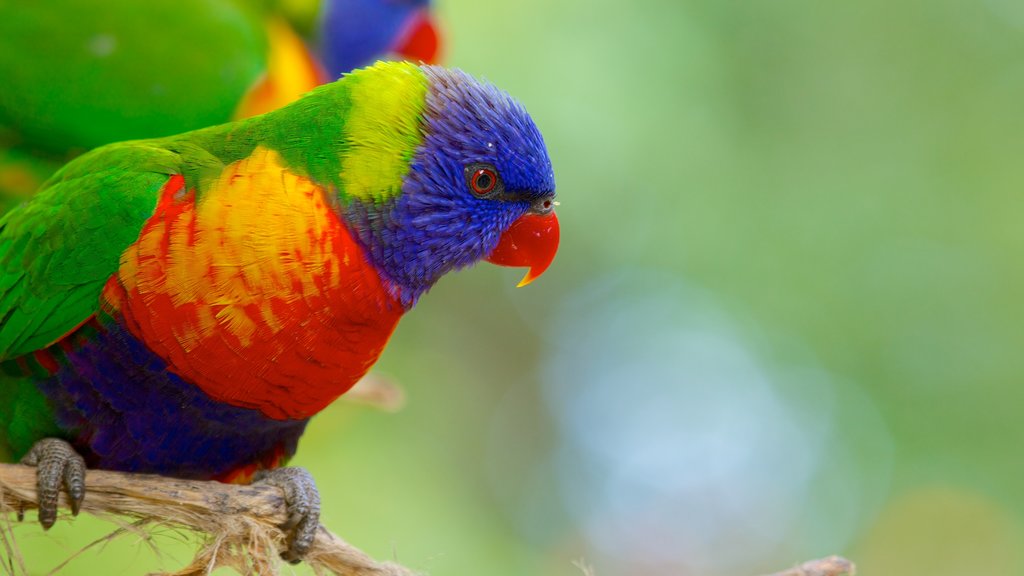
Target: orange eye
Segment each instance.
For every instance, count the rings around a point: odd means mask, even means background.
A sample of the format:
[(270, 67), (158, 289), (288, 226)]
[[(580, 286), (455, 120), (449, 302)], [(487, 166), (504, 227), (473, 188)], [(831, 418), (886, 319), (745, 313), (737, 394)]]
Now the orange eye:
[(470, 178), (470, 186), (474, 194), (479, 196), (483, 196), (494, 190), (498, 181), (498, 177), (494, 170), (487, 168), (480, 168), (473, 172)]

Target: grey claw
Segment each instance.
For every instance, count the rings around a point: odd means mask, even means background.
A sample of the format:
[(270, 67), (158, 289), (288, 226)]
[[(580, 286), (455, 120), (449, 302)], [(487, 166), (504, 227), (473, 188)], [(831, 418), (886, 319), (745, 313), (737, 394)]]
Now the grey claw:
[(49, 529), (56, 522), (59, 492), (62, 486), (67, 490), (73, 515), (78, 515), (85, 493), (85, 477), (86, 469), (84, 460), (64, 439), (48, 438), (36, 442), (20, 463), (37, 467), (37, 487), (39, 511), (38, 518), (44, 529)]
[(319, 525), (320, 505), (319, 494), (311, 474), (303, 468), (295, 467), (288, 467), (267, 471), (260, 471), (254, 476), (254, 481), (279, 487), (283, 490), (289, 519), (280, 527), (289, 533), (288, 549), (281, 556), (292, 565), (299, 563), (312, 545)]

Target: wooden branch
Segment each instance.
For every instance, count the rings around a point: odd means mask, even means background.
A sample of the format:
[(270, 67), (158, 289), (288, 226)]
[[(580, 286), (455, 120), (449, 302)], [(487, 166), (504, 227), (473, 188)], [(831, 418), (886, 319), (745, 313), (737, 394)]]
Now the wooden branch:
[(770, 576), (855, 576), (855, 567), (852, 562), (844, 558), (837, 556), (830, 556), (830, 557), (809, 561), (791, 569), (769, 575)]
[(401, 386), (393, 380), (375, 372), (371, 372), (366, 375), (352, 388), (339, 398), (346, 402), (368, 406), (387, 412), (398, 412), (405, 404), (405, 394)]
[[(285, 535), (278, 526), (287, 521), (282, 490), (264, 485), (232, 485), (215, 482), (192, 481), (154, 476), (92, 470), (87, 473), (87, 490), (81, 511), (101, 516), (125, 516), (134, 519), (133, 526), (168, 526), (188, 529), (207, 536), (207, 543), (189, 566), (175, 573), (179, 576), (207, 574), (217, 567), (229, 566), (243, 573), (276, 574), (280, 563), (279, 552), (285, 547)], [(305, 562), (319, 573), (331, 573), (346, 576), (415, 576), (414, 572), (395, 563), (376, 561), (321, 526)], [(13, 514), (36, 507), (36, 472), (34, 468), (10, 464), (0, 464), (0, 513), (8, 524), (0, 527), (0, 554), (16, 554), (9, 523)], [(60, 506), (67, 509), (66, 497), (61, 494)], [(127, 531), (123, 529), (113, 533), (113, 537)]]
[[(191, 481), (155, 476), (93, 470), (87, 473), (87, 493), (81, 510), (102, 517), (122, 516), (134, 520), (103, 540), (148, 527), (166, 526), (190, 530), (206, 537), (206, 543), (189, 565), (172, 574), (176, 576), (197, 576), (207, 574), (220, 567), (231, 567), (241, 573), (278, 574), (279, 554), (285, 545), (286, 537), (279, 527), (286, 519), (283, 492), (276, 487), (264, 485), (233, 485), (216, 482)], [(321, 526), (305, 562), (316, 572), (352, 576), (416, 576), (416, 572), (392, 562), (378, 562)], [(16, 564), (22, 573), (29, 573), (18, 555), (10, 524), (12, 516), (36, 507), (36, 471), (32, 467), (0, 463), (0, 557), (4, 558), (8, 574)], [(769, 576), (854, 576), (854, 563), (837, 555), (809, 562)], [(574, 564), (587, 576), (593, 576), (596, 571), (581, 560)], [(67, 509), (67, 498), (61, 493), (60, 506)]]

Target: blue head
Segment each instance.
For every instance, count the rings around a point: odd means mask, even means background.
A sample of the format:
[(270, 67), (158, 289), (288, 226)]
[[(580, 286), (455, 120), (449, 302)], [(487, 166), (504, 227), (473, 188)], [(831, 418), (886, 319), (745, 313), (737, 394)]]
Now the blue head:
[(409, 67), (421, 71), (426, 83), (422, 106), (417, 115), (418, 142), (399, 185), (401, 192), (389, 197), (358, 197), (346, 207), (345, 216), (368, 251), (373, 262), (408, 305), (412, 303), (444, 274), (487, 258), (494, 263), (544, 269), (554, 256), (558, 239), (557, 220), (553, 214), (555, 186), (551, 163), (541, 134), (524, 108), (507, 94), (460, 71), (431, 66)]

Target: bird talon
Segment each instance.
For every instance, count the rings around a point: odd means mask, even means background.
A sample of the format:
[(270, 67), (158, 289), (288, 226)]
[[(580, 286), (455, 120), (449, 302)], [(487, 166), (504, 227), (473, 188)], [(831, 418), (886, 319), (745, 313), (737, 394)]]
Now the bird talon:
[(258, 471), (254, 478), (254, 483), (262, 483), (280, 487), (284, 492), (288, 518), (281, 528), (288, 533), (288, 549), (282, 553), (282, 558), (293, 565), (299, 563), (310, 549), (319, 525), (320, 503), (319, 494), (312, 476), (304, 468), (294, 467), (288, 467), (272, 470)]
[[(54, 438), (46, 438), (35, 443), (20, 463), (37, 468), (38, 519), (40, 523), (46, 531), (56, 522), (59, 495), (62, 485), (68, 493), (72, 514), (78, 515), (85, 493), (84, 481), (86, 469), (84, 460), (68, 442)], [(25, 509), (21, 508), (18, 513), (19, 520), (23, 519)]]

